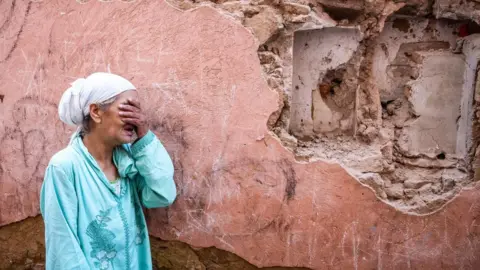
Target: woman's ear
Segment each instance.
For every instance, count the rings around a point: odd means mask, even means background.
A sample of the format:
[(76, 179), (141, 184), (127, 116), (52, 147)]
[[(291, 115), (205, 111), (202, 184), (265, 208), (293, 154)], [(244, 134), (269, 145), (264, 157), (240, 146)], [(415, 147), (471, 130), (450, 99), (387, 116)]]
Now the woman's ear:
[(90, 112), (90, 116), (93, 121), (98, 124), (101, 123), (101, 119), (103, 114), (103, 112), (97, 104), (91, 104), (89, 108)]

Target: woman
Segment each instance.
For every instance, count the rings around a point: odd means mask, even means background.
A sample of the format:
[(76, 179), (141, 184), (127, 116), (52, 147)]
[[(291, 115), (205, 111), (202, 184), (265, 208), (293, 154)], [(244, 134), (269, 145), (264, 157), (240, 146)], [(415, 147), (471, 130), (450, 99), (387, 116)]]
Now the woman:
[(152, 269), (149, 240), (142, 205), (148, 208), (165, 207), (172, 204), (176, 196), (176, 189), (173, 179), (173, 164), (167, 152), (161, 143), (149, 129), (139, 103), (135, 87), (127, 80), (117, 75), (106, 73), (95, 73), (84, 79), (77, 79), (62, 96), (59, 106), (59, 117), (65, 124), (80, 126), (67, 147), (53, 156), (47, 168), (41, 191), (40, 206), (45, 223), (46, 249), (46, 269)]

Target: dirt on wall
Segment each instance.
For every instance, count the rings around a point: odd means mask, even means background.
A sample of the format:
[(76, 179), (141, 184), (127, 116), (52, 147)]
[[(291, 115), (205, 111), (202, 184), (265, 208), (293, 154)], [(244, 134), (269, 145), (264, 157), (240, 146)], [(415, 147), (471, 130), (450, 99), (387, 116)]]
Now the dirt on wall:
[[(272, 267), (260, 268), (256, 267), (234, 254), (213, 247), (209, 248), (197, 248), (181, 242), (175, 241), (163, 241), (154, 237), (150, 237), (152, 257), (154, 269), (161, 270), (208, 270), (234, 269), (251, 270), (257, 269), (274, 270), (307, 270), (307, 268)], [(0, 269), (13, 270), (45, 270), (45, 256), (44, 225), (41, 216), (33, 218), (29, 218), (20, 222), (0, 227)]]

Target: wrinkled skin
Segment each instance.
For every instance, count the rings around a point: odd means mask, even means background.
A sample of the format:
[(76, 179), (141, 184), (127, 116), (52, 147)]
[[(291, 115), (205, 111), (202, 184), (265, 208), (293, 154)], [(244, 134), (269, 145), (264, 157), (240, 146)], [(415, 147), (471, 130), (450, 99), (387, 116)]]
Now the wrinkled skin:
[(102, 109), (101, 107), (93, 103), (90, 107), (90, 115), (92, 120), (93, 120), (91, 133), (97, 134), (101, 134), (109, 145), (116, 146), (123, 144), (132, 143), (137, 137), (142, 138), (148, 131), (148, 126), (146, 122), (146, 118), (141, 109), (137, 91), (131, 90), (122, 93), (116, 97), (115, 101), (106, 108)]

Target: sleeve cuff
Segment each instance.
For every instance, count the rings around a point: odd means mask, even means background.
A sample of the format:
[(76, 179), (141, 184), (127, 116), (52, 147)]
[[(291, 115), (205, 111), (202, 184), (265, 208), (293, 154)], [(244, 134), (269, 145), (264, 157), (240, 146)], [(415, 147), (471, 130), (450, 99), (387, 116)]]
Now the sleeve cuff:
[(135, 156), (139, 153), (156, 138), (155, 134), (151, 131), (148, 131), (146, 135), (134, 143), (131, 147), (132, 155)]

